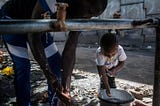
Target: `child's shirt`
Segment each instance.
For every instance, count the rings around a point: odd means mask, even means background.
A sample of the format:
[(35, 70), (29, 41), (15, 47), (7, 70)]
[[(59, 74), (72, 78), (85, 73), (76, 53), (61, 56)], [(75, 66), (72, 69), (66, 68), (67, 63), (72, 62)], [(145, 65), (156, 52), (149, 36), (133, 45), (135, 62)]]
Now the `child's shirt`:
[(119, 45), (118, 47), (118, 51), (115, 55), (110, 58), (102, 54), (101, 49), (101, 47), (99, 47), (96, 51), (96, 63), (98, 66), (102, 66), (105, 65), (107, 69), (111, 69), (113, 67), (117, 66), (119, 61), (125, 61), (127, 58), (126, 53), (124, 51), (123, 47)]

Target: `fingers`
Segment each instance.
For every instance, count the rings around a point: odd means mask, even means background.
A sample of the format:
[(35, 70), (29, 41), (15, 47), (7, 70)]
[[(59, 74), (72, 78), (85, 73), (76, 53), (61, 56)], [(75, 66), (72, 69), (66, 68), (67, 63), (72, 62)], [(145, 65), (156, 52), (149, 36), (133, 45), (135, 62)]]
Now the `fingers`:
[[(59, 101), (58, 106), (72, 106), (71, 103), (72, 102), (66, 102), (69, 100), (65, 101), (64, 99), (60, 99), (59, 97)], [(67, 96), (68, 94), (68, 97), (67, 98), (71, 96), (67, 93), (63, 94)], [(70, 100), (68, 101), (71, 101), (71, 97)]]
[[(61, 103), (60, 106), (77, 106), (77, 103), (78, 103), (77, 100), (74, 97), (72, 97), (70, 95), (68, 95), (68, 93), (62, 93), (63, 97), (59, 98), (61, 100)], [(66, 98), (68, 98), (66, 99)], [(68, 99), (68, 100), (67, 99)]]
[(56, 91), (56, 93), (59, 99), (68, 106), (70, 106), (71, 102), (71, 96), (69, 95), (70, 94), (65, 92), (63, 86), (57, 81), (59, 80), (53, 82), (55, 83), (52, 84)]
[(69, 94), (70, 93), (58, 92), (57, 90), (57, 95), (61, 101), (62, 102), (67, 106), (71, 106), (72, 102), (71, 97)]
[(113, 73), (110, 71), (108, 71), (107, 74), (109, 77), (113, 77)]
[(110, 91), (106, 90), (106, 95), (109, 97), (111, 97), (111, 95)]
[(111, 71), (107, 71), (107, 75), (111, 77), (115, 77), (116, 75), (116, 71), (114, 70), (109, 70)]

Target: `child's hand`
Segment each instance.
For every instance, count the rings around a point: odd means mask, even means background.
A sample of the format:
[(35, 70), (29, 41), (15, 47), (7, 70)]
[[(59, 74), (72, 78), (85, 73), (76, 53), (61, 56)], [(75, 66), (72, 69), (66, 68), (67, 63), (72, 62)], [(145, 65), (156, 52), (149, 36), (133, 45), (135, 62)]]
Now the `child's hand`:
[(115, 77), (115, 73), (110, 70), (110, 71), (107, 72), (107, 75), (110, 77)]
[(109, 73), (111, 77), (115, 77), (116, 75), (116, 71), (117, 70), (113, 69), (112, 70), (111, 69)]
[(107, 70), (107, 74), (106, 72), (107, 76), (112, 77), (112, 72), (109, 70)]
[(111, 95), (110, 91), (106, 90), (106, 95), (109, 97), (111, 97)]

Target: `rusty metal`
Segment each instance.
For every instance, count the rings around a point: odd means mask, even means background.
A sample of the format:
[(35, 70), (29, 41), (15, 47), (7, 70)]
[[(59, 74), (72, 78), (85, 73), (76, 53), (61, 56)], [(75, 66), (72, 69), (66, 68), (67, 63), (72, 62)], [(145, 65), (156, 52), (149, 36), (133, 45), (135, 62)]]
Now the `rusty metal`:
[(66, 3), (58, 3), (56, 4), (57, 8), (57, 13), (56, 18), (57, 16), (57, 20), (53, 25), (52, 23), (52, 27), (54, 28), (54, 31), (67, 31), (67, 26), (65, 25), (66, 13), (66, 9), (68, 6), (68, 4)]
[(66, 3), (58, 3), (56, 4), (57, 8), (57, 20), (60, 21), (65, 21), (66, 17), (66, 9), (68, 6), (68, 4)]
[[(81, 31), (96, 30), (113, 29), (127, 29), (140, 28), (155, 27), (157, 26), (157, 22), (153, 20), (153, 23), (148, 22), (141, 25), (133, 25), (133, 22), (139, 21), (140, 20), (124, 19), (109, 19), (105, 20), (89, 19), (74, 19), (70, 20), (65, 20), (65, 22), (64, 22), (66, 26), (66, 31)], [(27, 19), (25, 20), (0, 20), (0, 34), (13, 33), (23, 33), (40, 32), (59, 32), (62, 30), (56, 30), (57, 26), (56, 27), (57, 21), (56, 19)]]

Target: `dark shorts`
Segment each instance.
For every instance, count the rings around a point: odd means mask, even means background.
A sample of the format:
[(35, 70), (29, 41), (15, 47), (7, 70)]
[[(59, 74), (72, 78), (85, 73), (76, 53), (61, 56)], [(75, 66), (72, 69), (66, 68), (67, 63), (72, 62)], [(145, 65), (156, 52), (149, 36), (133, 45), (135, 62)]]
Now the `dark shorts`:
[[(116, 88), (115, 79), (115, 77), (109, 77), (108, 75), (108, 82), (110, 86), (110, 88)], [(100, 85), (100, 89), (106, 89), (106, 88), (102, 80), (101, 79)]]

